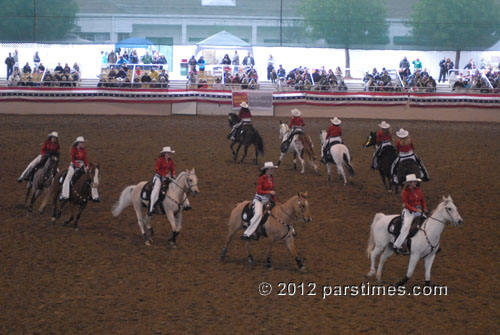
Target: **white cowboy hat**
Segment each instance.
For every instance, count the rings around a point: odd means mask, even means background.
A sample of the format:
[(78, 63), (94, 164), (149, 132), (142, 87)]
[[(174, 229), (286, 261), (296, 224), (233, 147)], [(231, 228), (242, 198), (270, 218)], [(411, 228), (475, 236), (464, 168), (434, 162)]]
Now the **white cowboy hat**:
[(240, 103), (240, 106), (244, 108), (248, 108), (248, 104), (247, 103), (243, 101), (243, 102)]
[(379, 124), (378, 125), (379, 127), (383, 129), (387, 129), (390, 128), (390, 124), (386, 123), (388, 122), (383, 121)]
[(416, 175), (414, 174), (408, 174), (407, 176), (406, 174), (406, 179), (404, 183), (415, 182), (421, 182), (421, 179), (416, 177)]
[(341, 120), (336, 117), (332, 118), (334, 119), (330, 119), (330, 122), (335, 125), (339, 125), (341, 124)]
[(54, 137), (58, 138), (58, 133), (54, 131), (52, 133), (48, 134), (49, 139), (50, 137)]
[(265, 162), (263, 167), (260, 170), (262, 171), (268, 169), (275, 169), (279, 167), (277, 166), (276, 166), (272, 163), (274, 162)]
[(296, 108), (295, 108), (291, 110), (291, 114), (296, 117), (300, 117), (302, 115), (301, 111)]
[(172, 151), (170, 146), (165, 146), (160, 153), (175, 153), (175, 151)]
[(409, 136), (409, 132), (408, 131), (403, 129), (402, 127), (400, 130), (396, 132), (396, 135), (400, 138), (405, 138)]
[(85, 142), (85, 140), (83, 136), (79, 136), (79, 138), (78, 136), (74, 142), (75, 143)]

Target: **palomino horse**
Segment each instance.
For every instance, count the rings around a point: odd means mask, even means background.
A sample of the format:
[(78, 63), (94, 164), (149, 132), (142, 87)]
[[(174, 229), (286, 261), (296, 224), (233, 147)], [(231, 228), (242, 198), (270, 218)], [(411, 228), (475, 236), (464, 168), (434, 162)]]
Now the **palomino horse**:
[[(338, 174), (343, 180), (346, 186), (348, 179), (346, 171), (347, 171), (349, 176), (354, 176), (354, 170), (350, 163), (351, 157), (348, 148), (344, 144), (340, 143), (331, 146), (329, 151), (335, 165), (336, 165)], [(323, 129), (320, 133), (320, 139), (322, 147), (326, 141), (326, 136), (327, 132)], [(331, 161), (327, 161), (326, 165), (328, 174), (328, 180), (332, 179), (331, 178)]]
[(66, 202), (72, 203), (71, 216), (62, 224), (65, 226), (69, 224), (74, 219), (73, 227), (76, 231), (78, 228), (78, 222), (83, 211), (86, 207), (88, 203), (92, 198), (92, 189), (97, 189), (100, 181), (100, 169), (99, 164), (95, 165), (91, 163), (88, 171), (83, 172), (77, 179), (73, 178), (74, 182), (71, 187), (69, 200), (63, 200), (60, 204), (60, 208), (58, 208), (58, 199), (62, 189), (62, 185), (59, 180), (66, 170), (59, 172), (55, 177), (40, 207), (40, 213), (42, 213), (50, 200), (53, 206), (52, 222), (55, 222), (61, 215), (62, 210)]
[[(244, 146), (244, 152), (240, 162), (243, 162), (244, 158), (246, 157), (248, 148), (250, 145), (254, 145), (255, 151), (255, 164), (258, 164), (258, 158), (259, 152), (263, 157), (264, 153), (264, 146), (262, 138), (257, 130), (251, 125), (244, 125), (242, 134), (235, 134), (235, 140), (233, 140), (230, 146), (233, 155), (233, 159), (237, 161), (239, 151), (242, 145)], [(229, 113), (229, 126), (232, 127), (239, 122), (238, 116), (234, 113)], [(236, 152), (233, 148), (236, 143), (239, 143)]]
[(50, 187), (52, 181), (58, 170), (58, 165), (59, 159), (57, 155), (52, 155), (46, 159), (45, 164), (33, 174), (33, 178), (27, 182), (25, 204), (27, 204), (27, 201), (30, 194), (32, 194), (31, 200), (28, 209), (29, 212), (32, 212), (34, 203), (39, 195), (43, 192), (44, 189)]
[[(281, 152), (280, 157), (277, 163), (278, 167), (280, 165), (282, 160), (287, 152), (293, 152), (293, 157), (294, 169), (297, 170), (296, 158), (298, 157), (301, 163), (302, 167), (301, 173), (303, 174), (305, 171), (305, 161), (304, 157), (308, 158), (309, 161), (318, 175), (318, 167), (315, 162), (315, 158), (313, 148), (313, 144), (309, 136), (303, 133), (294, 135), (294, 136), (289, 145), (286, 152)], [(280, 139), (282, 144), (287, 140), (292, 130), (289, 127), (286, 123), (280, 121)]]
[[(184, 208), (184, 204), (189, 194), (195, 196), (199, 193), (198, 185), (198, 180), (194, 168), (190, 171), (184, 171), (179, 174), (176, 179), (172, 180), (168, 186), (168, 190), (162, 204), (165, 210), (167, 218), (171, 225), (173, 231), (172, 236), (169, 241), (172, 246), (176, 246), (176, 239), (179, 234), (182, 224), (182, 215)], [(142, 207), (147, 208), (149, 201), (141, 200), (141, 193), (143, 188), (147, 181), (143, 181), (135, 185), (127, 186), (121, 193), (120, 197), (112, 209), (113, 216), (117, 217), (128, 206), (133, 205), (142, 234), (146, 245), (150, 245), (154, 236), (154, 232), (150, 224), (151, 217), (143, 214)], [(149, 236), (146, 234), (144, 224), (149, 232)]]
[[(437, 207), (421, 226), (415, 236), (411, 238), (411, 247), (409, 264), (406, 276), (398, 283), (398, 286), (404, 285), (412, 275), (417, 264), (420, 259), (424, 257), (425, 263), (425, 277), (426, 285), (430, 285), (431, 269), (435, 256), (439, 249), (439, 243), (441, 234), (445, 226), (448, 222), (458, 226), (464, 223), (454, 204), (452, 198), (449, 196), (443, 198), (441, 202)], [(366, 277), (372, 277), (375, 273), (375, 265), (377, 256), (382, 252), (376, 273), (376, 279), (380, 281), (384, 264), (388, 257), (393, 254), (393, 250), (388, 246), (389, 242), (394, 241), (395, 237), (389, 233), (388, 229), (389, 223), (398, 215), (385, 215), (382, 213), (377, 213), (374, 218), (371, 227), (367, 250), (367, 254), (371, 261), (371, 267)]]
[[(398, 184), (393, 182), (391, 175), (391, 166), (394, 161), (398, 156), (396, 149), (393, 145), (387, 145), (381, 149), (382, 151), (379, 155), (378, 159), (377, 170), (378, 170), (386, 191), (391, 192), (392, 190), (393, 185), (396, 193), (398, 190)], [(363, 146), (365, 148), (376, 145), (376, 132), (371, 131), (365, 142)]]
[[(299, 192), (298, 194), (292, 197), (282, 204), (277, 204), (272, 210), (264, 226), (266, 232), (268, 244), (266, 256), (267, 260), (266, 267), (270, 270), (272, 269), (271, 256), (271, 252), (274, 242), (283, 240), (294, 258), (298, 266), (300, 272), (305, 272), (306, 269), (298, 255), (294, 243), (294, 229), (291, 223), (293, 219), (301, 218), (306, 223), (312, 220), (309, 210), (309, 205), (307, 197), (307, 192), (303, 193)], [(228, 224), (229, 228), (224, 247), (221, 253), (220, 258), (221, 262), (225, 259), (228, 247), (234, 236), (237, 231), (243, 228), (242, 212), (245, 206), (252, 201), (244, 201), (237, 204), (231, 213)], [(249, 248), (249, 241), (246, 241), (246, 249), (249, 263), (253, 265), (254, 261)]]

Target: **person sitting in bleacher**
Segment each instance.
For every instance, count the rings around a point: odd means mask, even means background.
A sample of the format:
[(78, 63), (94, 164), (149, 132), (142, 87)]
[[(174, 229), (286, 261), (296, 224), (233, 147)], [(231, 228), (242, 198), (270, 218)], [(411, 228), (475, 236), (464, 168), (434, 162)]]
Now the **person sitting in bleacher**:
[(147, 72), (143, 74), (141, 78), (141, 83), (146, 84), (151, 83), (152, 79), (150, 75)]
[(54, 68), (54, 72), (63, 72), (63, 68), (59, 62), (58, 65)]
[(69, 63), (65, 63), (65, 65), (63, 69), (63, 71), (66, 75), (67, 74), (71, 73), (71, 69), (68, 64)]
[(153, 82), (153, 80), (158, 81), (159, 79), (159, 74), (155, 69), (151, 69), (150, 73), (149, 74), (152, 80)]
[(18, 86), (19, 83), (21, 79), (20, 77), (20, 73), (19, 68), (16, 67), (11, 75), (9, 76), (8, 81), (8, 86)]
[(31, 68), (28, 62), (27, 62), (23, 68), (23, 74), (30, 74), (31, 72)]

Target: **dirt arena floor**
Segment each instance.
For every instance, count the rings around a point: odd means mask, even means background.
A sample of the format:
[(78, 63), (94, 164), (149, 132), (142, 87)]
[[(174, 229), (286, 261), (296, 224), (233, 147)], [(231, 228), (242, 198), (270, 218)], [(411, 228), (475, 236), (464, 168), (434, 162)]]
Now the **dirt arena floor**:
[[(316, 176), (309, 167), (304, 176), (294, 171), (289, 155), (275, 174), (279, 199), (286, 199), (301, 191), (309, 191), (313, 221), (308, 224), (295, 222), (298, 235), (296, 246), (309, 272), (301, 275), (283, 243), (273, 249), (274, 271), (266, 272), (263, 243), (251, 243), (256, 266), (248, 267), (243, 243), (237, 237), (229, 248), (227, 261), (219, 264), (218, 259), (227, 231), (226, 222), (235, 202), (253, 198), (258, 171), (249, 158), (245, 164), (233, 163), (229, 150), (227, 118), (175, 116), (164, 117), (110, 116), (26, 116), (2, 115), (0, 125), (1, 151), (0, 176), (0, 334), (243, 334), (491, 334), (500, 332), (500, 278), (499, 274), (500, 210), (500, 124), (481, 123), (389, 121), (395, 131), (401, 127), (409, 129), (419, 154), (427, 165), (432, 180), (422, 186), (430, 209), (438, 204), (442, 195), (451, 194), (465, 223), (461, 228), (447, 226), (442, 235), (442, 252), (435, 259), (432, 274), (433, 284), (447, 285), (447, 296), (332, 296), (322, 299), (322, 287), (326, 285), (359, 285), (365, 282), (370, 263), (365, 254), (370, 225), (375, 212), (398, 213), (401, 209), (400, 195), (385, 194), (378, 174), (369, 170), (372, 149), (363, 149), (362, 144), (370, 130), (376, 130), (377, 120), (343, 119), (344, 139), (351, 151), (356, 174), (352, 184), (345, 187), (337, 180), (327, 183), (325, 166), (320, 165), (322, 175)], [(49, 214), (28, 213), (23, 205), (24, 187), (16, 183), (16, 178), (36, 154), (43, 139), (52, 130), (59, 131), (62, 150), (61, 167), (67, 167), (69, 146), (76, 136), (85, 135), (90, 160), (102, 164), (101, 204), (89, 204), (82, 216), (79, 231), (51, 223)], [(173, 146), (177, 171), (195, 167), (199, 180), (200, 194), (191, 200), (194, 210), (185, 213), (177, 249), (169, 247), (170, 226), (163, 217), (155, 217), (152, 223), (156, 233), (153, 246), (144, 246), (132, 207), (117, 218), (112, 217), (111, 208), (124, 187), (151, 178), (157, 154), (164, 145)], [(265, 159), (276, 161), (279, 156), (278, 118), (253, 119), (265, 142)], [(392, 256), (387, 262), (383, 275), (384, 285), (394, 284), (405, 275), (409, 258)], [(319, 131), (329, 125), (328, 119), (305, 119), (317, 149), (319, 145)], [(304, 294), (278, 296), (279, 283), (305, 283)], [(423, 261), (407, 285), (424, 285)], [(275, 290), (268, 296), (259, 295), (258, 287), (261, 282), (269, 282)], [(315, 296), (306, 295), (312, 287), (316, 284)]]

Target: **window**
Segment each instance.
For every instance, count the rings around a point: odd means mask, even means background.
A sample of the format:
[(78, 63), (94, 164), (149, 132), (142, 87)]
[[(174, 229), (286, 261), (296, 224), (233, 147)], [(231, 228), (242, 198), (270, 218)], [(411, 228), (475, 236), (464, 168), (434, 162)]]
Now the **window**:
[(235, 7), (236, 5), (236, 0), (202, 0), (201, 2), (202, 6), (231, 6)]

